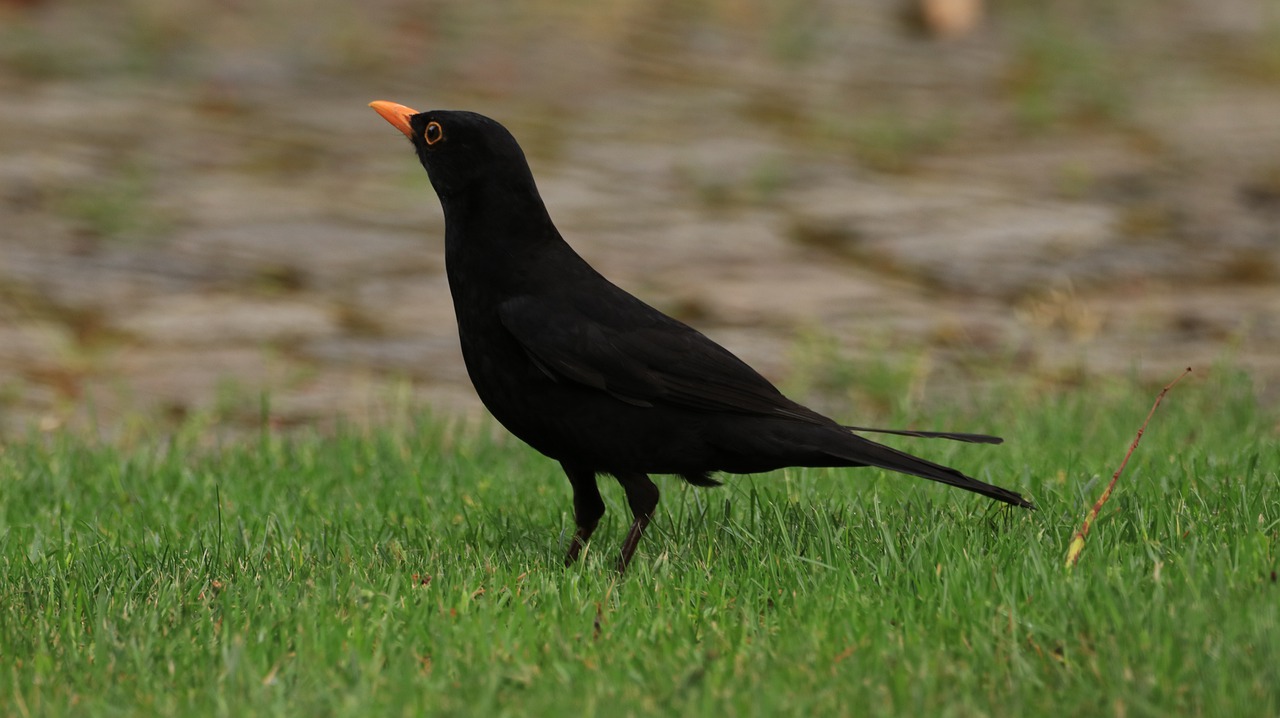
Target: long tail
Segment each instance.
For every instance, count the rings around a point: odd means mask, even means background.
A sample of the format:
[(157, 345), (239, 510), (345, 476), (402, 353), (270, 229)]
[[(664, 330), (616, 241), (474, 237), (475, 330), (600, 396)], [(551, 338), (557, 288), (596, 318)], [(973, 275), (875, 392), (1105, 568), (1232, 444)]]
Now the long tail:
[[(937, 464), (878, 443), (852, 433), (844, 433), (840, 438), (821, 448), (826, 454), (855, 464), (869, 465), (933, 480), (980, 494), (1012, 505), (1033, 509), (1034, 505), (1015, 492), (974, 479), (952, 468)], [(884, 432), (914, 436), (937, 436), (945, 438), (976, 437), (984, 435), (919, 433), (893, 430)]]
[(940, 438), (969, 443), (998, 444), (1003, 443), (1003, 439), (996, 436), (981, 434), (954, 432), (939, 432), (908, 430), (897, 430), (850, 426), (844, 426), (844, 428), (853, 431), (867, 432), (925, 438)]

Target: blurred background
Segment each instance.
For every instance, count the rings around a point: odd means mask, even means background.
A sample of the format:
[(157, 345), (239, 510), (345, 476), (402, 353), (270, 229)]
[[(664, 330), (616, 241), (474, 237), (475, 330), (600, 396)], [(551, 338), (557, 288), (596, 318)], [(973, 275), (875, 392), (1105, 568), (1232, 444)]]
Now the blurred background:
[(552, 215), (569, 243), (616, 283), (696, 326), (810, 401), (860, 419), (885, 407), (862, 371), (903, 372), (921, 398), (978, 392), (992, 379), (1015, 372), (1053, 387), (1113, 374), (1161, 384), (1188, 365), (1243, 367), (1265, 401), (1276, 401), (1280, 362), (1280, 0), (560, 0), (436, 2), (420, 0), (0, 0), (0, 435), (77, 426), (113, 436), (195, 417), (220, 426), (312, 426), (377, 421), (405, 405), (472, 415), (479, 410), (462, 368), (443, 267), (441, 211), (405, 138), (365, 106), (377, 98), (425, 109), (474, 109), (507, 124), (524, 146)]

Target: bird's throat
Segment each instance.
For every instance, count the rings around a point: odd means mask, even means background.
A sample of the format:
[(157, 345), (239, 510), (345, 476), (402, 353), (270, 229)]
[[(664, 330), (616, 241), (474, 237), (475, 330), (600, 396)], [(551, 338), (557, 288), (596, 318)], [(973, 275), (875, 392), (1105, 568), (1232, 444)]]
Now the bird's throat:
[(456, 194), (441, 196), (446, 228), (446, 261), (473, 256), (481, 257), (496, 269), (552, 242), (562, 241), (537, 192), (514, 192), (486, 183)]

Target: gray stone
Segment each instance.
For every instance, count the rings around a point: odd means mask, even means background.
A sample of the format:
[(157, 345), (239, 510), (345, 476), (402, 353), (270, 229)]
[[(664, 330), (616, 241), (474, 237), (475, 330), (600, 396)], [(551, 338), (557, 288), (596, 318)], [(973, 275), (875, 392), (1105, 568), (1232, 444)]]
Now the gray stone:
[(354, 367), (435, 382), (467, 382), (455, 331), (451, 336), (412, 336), (389, 338), (350, 338), (344, 337), (311, 341), (299, 348), (300, 355), (321, 364)]
[(115, 327), (141, 341), (158, 346), (169, 345), (219, 345), (254, 344), (328, 336), (338, 333), (338, 326), (330, 312), (315, 302), (296, 299), (256, 299), (250, 296), (187, 294), (156, 299), (120, 318)]
[(443, 253), (418, 235), (374, 227), (312, 220), (306, 221), (223, 226), (192, 230), (183, 233), (173, 241), (173, 250), (183, 256), (230, 268), (247, 275), (296, 272), (302, 282), (323, 287), (346, 286), (374, 274), (397, 275), (439, 269)]
[(1062, 268), (1065, 261), (1103, 248), (1114, 236), (1115, 211), (1100, 204), (1025, 198), (991, 187), (921, 182), (897, 182), (883, 180), (850, 182), (807, 193), (790, 204), (796, 237), (894, 272), (903, 272), (951, 291), (997, 296), (1013, 296), (1074, 278)]

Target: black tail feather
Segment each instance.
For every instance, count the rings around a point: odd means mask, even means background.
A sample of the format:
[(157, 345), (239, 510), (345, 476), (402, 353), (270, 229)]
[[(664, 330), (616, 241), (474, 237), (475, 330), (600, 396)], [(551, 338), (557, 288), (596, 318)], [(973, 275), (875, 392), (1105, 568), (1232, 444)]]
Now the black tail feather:
[[(834, 457), (856, 464), (869, 465), (933, 480), (980, 494), (1005, 503), (1030, 509), (1035, 509), (1034, 505), (1015, 492), (977, 480), (949, 467), (943, 466), (853, 434), (842, 434), (843, 440), (824, 447), (824, 451)], [(913, 435), (905, 432), (889, 432)]]
[(998, 444), (1003, 443), (1003, 438), (995, 436), (982, 434), (955, 432), (939, 432), (908, 430), (896, 430), (851, 426), (843, 427), (853, 431), (878, 433), (923, 438), (940, 438), (969, 443)]

